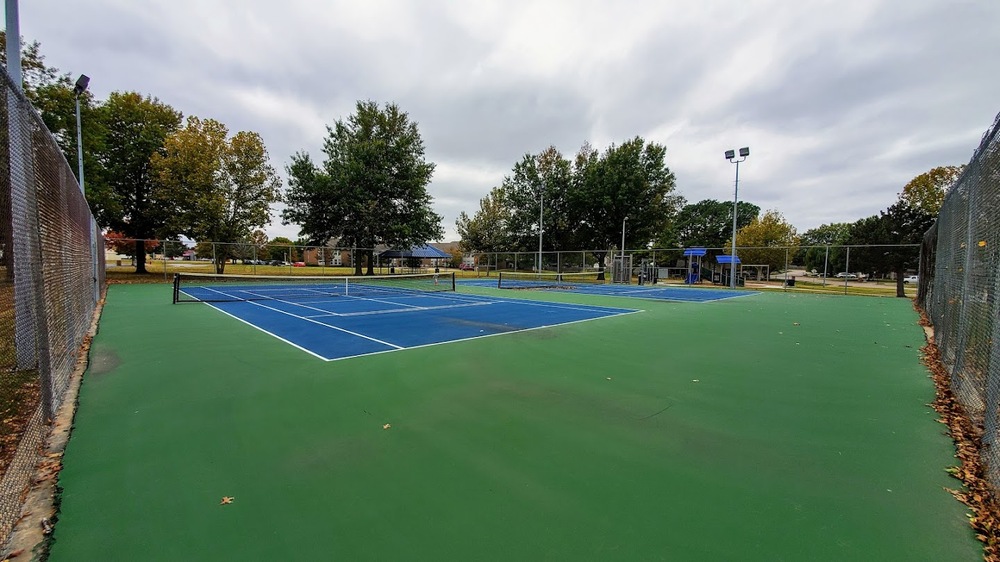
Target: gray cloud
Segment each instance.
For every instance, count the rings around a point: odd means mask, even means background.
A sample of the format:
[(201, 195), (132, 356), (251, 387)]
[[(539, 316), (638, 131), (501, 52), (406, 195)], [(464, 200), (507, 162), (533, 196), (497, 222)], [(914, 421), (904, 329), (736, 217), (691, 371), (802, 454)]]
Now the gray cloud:
[[(802, 231), (829, 222), (852, 221), (887, 207), (908, 179), (934, 166), (965, 163), (996, 112), (1000, 77), (994, 70), (1000, 8), (997, 2), (918, 2), (894, 0), (788, 2), (756, 0), (731, 5), (649, 0), (614, 4), (563, 0), (452, 2), (311, 2), (307, 0), (226, 2), (95, 0), (88, 3), (41, 0), (21, 5), (21, 30), (26, 39), (39, 40), (49, 63), (65, 71), (87, 73), (98, 98), (116, 90), (135, 90), (156, 96), (187, 114), (220, 119), (232, 130), (260, 131), (277, 169), (283, 169), (292, 153), (305, 149), (318, 160), (326, 125), (349, 115), (358, 99), (395, 102), (419, 124), (429, 158), (439, 166), (429, 189), (451, 238), (458, 212), (474, 213), (479, 201), (523, 155), (553, 145), (570, 157), (586, 140), (599, 149), (637, 135), (666, 145), (680, 193), (690, 200), (732, 198), (734, 167), (721, 157), (725, 149), (751, 145), (752, 157), (741, 166), (740, 197), (782, 213)], [(296, 237), (295, 229), (275, 222), (270, 233)]]

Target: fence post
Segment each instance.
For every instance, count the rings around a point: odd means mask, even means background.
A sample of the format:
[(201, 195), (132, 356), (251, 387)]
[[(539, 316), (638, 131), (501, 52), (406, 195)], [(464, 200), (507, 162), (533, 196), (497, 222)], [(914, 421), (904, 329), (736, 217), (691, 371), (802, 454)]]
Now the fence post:
[[(846, 257), (845, 272), (848, 273), (850, 272), (850, 266), (849, 268), (850, 260), (850, 246), (846, 246)], [(848, 294), (848, 278), (845, 274), (844, 285), (844, 295)]]
[(825, 287), (827, 282), (828, 272), (829, 251), (830, 247), (827, 243), (825, 250), (824, 268), (823, 279), (823, 287)]

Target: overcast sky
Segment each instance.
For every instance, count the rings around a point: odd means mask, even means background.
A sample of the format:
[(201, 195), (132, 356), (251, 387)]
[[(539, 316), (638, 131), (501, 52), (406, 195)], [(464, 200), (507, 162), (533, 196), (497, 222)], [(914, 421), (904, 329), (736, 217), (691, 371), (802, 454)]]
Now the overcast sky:
[[(275, 168), (283, 173), (291, 154), (304, 149), (318, 161), (326, 126), (351, 114), (358, 99), (397, 103), (420, 128), (428, 159), (438, 165), (429, 189), (449, 240), (456, 239), (455, 220), (461, 210), (473, 215), (480, 201), (525, 153), (536, 153), (552, 144), (570, 159), (586, 140), (600, 150), (638, 135), (667, 146), (667, 165), (676, 173), (678, 190), (690, 203), (709, 198), (732, 201), (735, 167), (722, 157), (725, 150), (749, 145), (752, 154), (740, 168), (739, 198), (782, 213), (800, 232), (824, 223), (853, 221), (888, 207), (907, 180), (935, 166), (966, 163), (1000, 108), (1000, 0), (739, 0), (530, 1), (258, 0), (21, 0), (21, 36), (40, 41), (47, 63), (65, 72), (89, 74), (91, 91), (101, 100), (117, 89), (151, 94), (186, 114), (223, 121), (231, 131), (252, 130), (262, 134)], [(277, 214), (267, 233), (297, 238), (298, 228), (281, 224)]]

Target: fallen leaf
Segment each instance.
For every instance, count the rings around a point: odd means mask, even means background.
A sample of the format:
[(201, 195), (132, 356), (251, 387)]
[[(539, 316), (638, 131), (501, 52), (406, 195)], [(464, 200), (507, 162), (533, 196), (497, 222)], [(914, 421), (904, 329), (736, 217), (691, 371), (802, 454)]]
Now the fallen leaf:
[(220, 505), (232, 504), (234, 500), (234, 497), (224, 496), (221, 500)]
[(793, 322), (794, 327), (795, 326), (799, 326), (801, 324), (798, 322)]
[(391, 424), (387, 423), (382, 426), (384, 430), (387, 430), (391, 428)]
[(606, 377), (606, 380), (610, 380), (609, 381), (613, 379), (610, 377)]

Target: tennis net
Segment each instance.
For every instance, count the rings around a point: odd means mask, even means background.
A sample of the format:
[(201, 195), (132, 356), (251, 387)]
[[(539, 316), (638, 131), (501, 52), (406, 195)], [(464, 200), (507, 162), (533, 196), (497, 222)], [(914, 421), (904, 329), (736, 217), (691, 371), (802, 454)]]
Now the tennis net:
[(262, 276), (179, 273), (174, 275), (173, 302), (228, 302), (270, 300), (294, 301), (335, 297), (374, 297), (398, 294), (455, 291), (455, 273), (390, 275), (386, 276)]
[(553, 273), (545, 272), (541, 273), (529, 272), (500, 272), (498, 278), (498, 288), (505, 289), (571, 289), (581, 285), (597, 285), (606, 283), (602, 272), (595, 271), (593, 272), (567, 273)]

